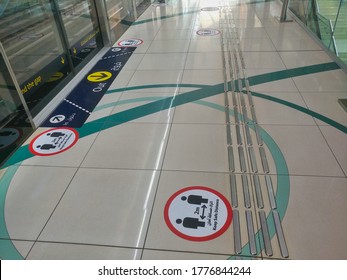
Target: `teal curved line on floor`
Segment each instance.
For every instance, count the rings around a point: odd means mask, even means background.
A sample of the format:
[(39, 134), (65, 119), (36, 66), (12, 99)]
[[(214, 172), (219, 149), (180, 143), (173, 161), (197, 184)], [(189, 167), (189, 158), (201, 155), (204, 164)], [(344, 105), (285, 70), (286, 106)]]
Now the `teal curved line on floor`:
[[(224, 92), (224, 85), (223, 83), (211, 86), (200, 85), (199, 89), (190, 92), (177, 95), (173, 97), (169, 97), (143, 105), (100, 119), (96, 122), (91, 122), (86, 124), (81, 128), (77, 129), (81, 138), (82, 137), (101, 131), (99, 123), (105, 121), (111, 121), (107, 125), (102, 128), (103, 130), (135, 119), (141, 117), (163, 110), (180, 105), (216, 95)], [(279, 80), (293, 77), (293, 74), (297, 76), (333, 70), (340, 67), (335, 63), (326, 63), (322, 64), (309, 66), (269, 73), (248, 78), (252, 81), (252, 85), (259, 84), (261, 81), (266, 82)], [(29, 151), (27, 146), (22, 146), (4, 165), (1, 169), (20, 162), (33, 156)], [(345, 131), (345, 127), (329, 118), (323, 116), (308, 109), (304, 111), (309, 114), (310, 114), (328, 124), (342, 131)], [(150, 85), (127, 87), (109, 91), (109, 93), (116, 92), (140, 89), (147, 89), (152, 87), (156, 88), (173, 86), (177, 88), (177, 84), (162, 84), (160, 85)], [(182, 83), (182, 87), (188, 85)], [(290, 104), (283, 102), (283, 104), (291, 105)], [(199, 86), (195, 84), (193, 87)]]
[[(276, 201), (278, 206), (277, 210), (282, 220), (285, 214), (289, 200), (290, 186), (288, 174), (288, 169), (283, 155), (278, 146), (268, 133), (260, 127), (260, 132), (274, 159), (277, 172), (277, 174), (287, 174), (287, 176), (281, 175), (277, 175)], [(8, 239), (3, 241), (5, 244), (1, 247), (0, 254), (4, 256), (8, 259), (24, 259), (17, 250), (10, 239), (6, 226), (4, 214), (5, 211), (2, 211), (2, 215), (0, 219), (0, 224), (4, 225), (0, 234)], [(9, 167), (5, 174), (0, 180), (1, 190), (6, 193), (0, 193), (2, 198), (0, 204), (4, 207), (0, 208), (4, 210), (6, 194), (11, 181), (20, 165)], [(144, 97), (142, 98), (137, 98), (101, 105), (99, 110), (115, 105), (122, 105), (136, 102), (147, 101), (160, 100), (160, 97)], [(193, 101), (193, 102), (199, 105), (205, 106), (224, 112), (226, 107), (210, 102), (201, 100)], [(267, 218), (267, 223), (268, 223), (270, 239), (272, 239), (276, 233), (271, 214)], [(256, 242), (257, 250), (257, 255), (263, 250), (264, 246), (262, 243)], [(246, 244), (242, 249), (241, 255), (246, 255), (249, 251), (249, 244)], [(259, 230), (256, 234), (255, 238), (261, 242), (261, 231)], [(229, 110), (230, 115), (234, 115), (234, 110)], [(250, 127), (254, 129), (251, 123)], [(251, 122), (251, 120), (247, 120), (246, 121)], [(2, 250), (6, 250), (3, 253)]]
[(151, 84), (149, 85), (133, 86), (129, 87), (121, 88), (110, 90), (107, 91), (106, 94), (110, 94), (118, 92), (126, 91), (139, 90), (145, 89), (160, 88), (170, 88), (174, 87), (181, 88), (190, 88), (207, 89), (214, 86), (198, 84)]
[(268, 100), (274, 102), (278, 103), (296, 110), (311, 116), (324, 122), (332, 126), (345, 133), (347, 133), (347, 127), (323, 115), (311, 110), (291, 102), (271, 96), (255, 92), (251, 92), (252, 96), (253, 96)]
[(5, 217), (5, 202), (8, 190), (11, 182), (20, 165), (16, 166), (12, 166), (8, 168), (3, 176), (0, 180), (0, 186), (1, 184), (0, 193), (0, 203), (1, 207), (0, 224), (1, 225), (0, 230), (0, 257), (2, 258), (6, 257), (6, 259), (11, 260), (19, 260), (23, 259), (22, 255), (18, 251), (10, 239), (6, 224)]
[(30, 151), (29, 149), (29, 145), (24, 145), (19, 148), (1, 168), (0, 170), (17, 164), (21, 162), (34, 156)]
[[(106, 129), (145, 115), (138, 110), (143, 110), (145, 105), (150, 111), (147, 115), (169, 108), (171, 106), (178, 106), (186, 103), (195, 101), (218, 94), (224, 91), (224, 85), (222, 84), (212, 86), (207, 86), (201, 89), (173, 97), (165, 98), (164, 100), (160, 100), (132, 109), (113, 115), (115, 119), (123, 114), (123, 117), (119, 118), (120, 123), (114, 124), (116, 123), (110, 124), (103, 129)], [(299, 68), (297, 72), (293, 72), (294, 69), (260, 75), (250, 78), (252, 86), (258, 83), (279, 80), (292, 77), (294, 75), (298, 76), (307, 74), (316, 73), (323, 71), (327, 71), (335, 69), (339, 69), (337, 65), (332, 63)], [(30, 152), (27, 145), (20, 148), (3, 167), (4, 168), (18, 163), (33, 156)], [(79, 129), (80, 137), (82, 137), (101, 131), (100, 124), (92, 122)], [(308, 114), (313, 114), (313, 116), (341, 130), (341, 127), (345, 132), (345, 126), (339, 127), (340, 125), (332, 120), (321, 115), (304, 108), (295, 107)], [(289, 106), (295, 105), (285, 101), (272, 98), (272, 101), (279, 102), (284, 105)], [(274, 224), (270, 216), (269, 218), (269, 231), (273, 232)], [(124, 88), (123, 91), (128, 90), (143, 89), (143, 87), (131, 87), (127, 88)], [(165, 87), (165, 85), (156, 85), (156, 87)], [(265, 97), (265, 95), (258, 94), (258, 97)], [(150, 88), (150, 84), (144, 87), (146, 88)], [(9, 168), (4, 176), (11, 170)], [(279, 215), (283, 218), (283, 213)], [(176, 84), (172, 84), (170, 85), (177, 86)], [(279, 76), (275, 74), (279, 72)], [(135, 110), (136, 114), (132, 114)], [(266, 137), (265, 133), (262, 137)], [(249, 250), (244, 248), (241, 250)], [(194, 85), (195, 88), (198, 85)]]
[[(319, 64), (289, 69), (277, 71), (258, 75), (247, 78), (251, 87), (252, 86), (281, 80), (301, 76), (318, 73), (335, 70), (342, 69), (334, 62), (327, 63)], [(136, 86), (120, 88), (107, 91), (106, 94), (130, 90), (145, 89), (154, 88), (185, 87), (202, 88), (200, 89), (207, 88), (220, 87), (224, 84), (219, 84), (213, 85), (191, 84), (155, 84)], [(238, 86), (238, 83), (235, 83), (236, 87), (235, 91), (241, 91)], [(246, 87), (244, 79), (241, 86)]]
[(121, 100), (98, 106), (95, 108), (93, 112), (99, 111), (104, 109), (116, 106), (128, 104), (139, 102), (154, 101), (156, 101), (162, 99), (162, 97), (141, 97), (137, 98), (129, 99), (125, 100)]
[[(290, 69), (282, 70), (274, 72), (253, 76), (248, 78), (249, 83), (251, 86), (253, 85), (264, 84), (262, 83), (272, 82), (284, 79), (296, 77), (305, 75), (312, 74), (329, 71), (334, 70), (341, 69), (339, 65), (334, 62), (330, 62), (328, 63), (318, 64)], [(243, 84), (245, 84), (244, 82), (243, 80)]]
[[(218, 84), (213, 86), (206, 86), (200, 85), (200, 89), (185, 93), (180, 94), (173, 97), (169, 97), (130, 109), (115, 114), (98, 120), (93, 122), (87, 123), (81, 128), (77, 129), (81, 138), (83, 137), (138, 118), (155, 113), (162, 110), (166, 110), (166, 109), (213, 96), (224, 92), (224, 84)], [(14, 154), (4, 165), (1, 169), (8, 167), (29, 158), (33, 156), (30, 152), (27, 145), (18, 149)], [(305, 108), (305, 113), (309, 114), (338, 129), (345, 132), (346, 128), (342, 125), (329, 118)], [(276, 77), (276, 72), (260, 76), (267, 78), (265, 81), (272, 77), (271, 81), (289, 78), (283, 73), (292, 74), (292, 70), (284, 70), (279, 77)], [(144, 86), (140, 86), (125, 88), (109, 91), (110, 93), (115, 92), (149, 88), (153, 85), (146, 85)], [(160, 85), (154, 85), (155, 88), (165, 87), (169, 87), (170, 85), (177, 86), (177, 84), (164, 84)], [(322, 65), (311, 66), (310, 68), (319, 67), (317, 68), (323, 71), (328, 71), (326, 67), (322, 67)], [(111, 121), (101, 129), (100, 128), (100, 122), (105, 122), (107, 121)], [(306, 69), (303, 73), (309, 74), (306, 71), (309, 67), (303, 67)], [(282, 105), (291, 105), (283, 101)], [(198, 85), (194, 85), (195, 88)]]

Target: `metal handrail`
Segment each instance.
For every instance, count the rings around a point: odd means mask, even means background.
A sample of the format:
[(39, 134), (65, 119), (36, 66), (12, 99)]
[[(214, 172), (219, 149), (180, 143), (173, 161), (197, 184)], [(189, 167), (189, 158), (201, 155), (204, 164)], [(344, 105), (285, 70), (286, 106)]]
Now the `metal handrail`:
[(322, 18), (323, 18), (327, 21), (332, 21), (320, 13), (318, 11), (318, 15)]
[(336, 40), (335, 39), (333, 27), (332, 22), (333, 21), (329, 20), (330, 28), (332, 33), (331, 34), (331, 40), (329, 45), (329, 49), (332, 41), (333, 45), (334, 51), (338, 57), (339, 54), (338, 51), (336, 44)]
[(334, 32), (335, 34), (336, 24), (337, 24), (340, 13), (340, 12), (342, 5), (343, 0), (340, 0), (339, 7), (337, 12), (336, 19), (333, 27), (331, 23), (332, 33), (332, 40), (336, 55), (338, 56), (338, 52), (335, 39)]
[[(331, 44), (333, 44), (333, 49), (336, 55), (338, 56), (338, 51), (334, 34), (334, 30), (335, 28), (332, 23), (332, 21), (333, 20), (329, 19), (320, 13), (320, 11), (318, 1), (314, 0), (313, 0), (313, 4), (315, 5), (318, 17), (324, 19), (327, 23), (328, 21), (327, 27), (329, 27), (330, 31), (330, 37), (331, 35), (330, 42), (328, 47), (330, 50)], [(341, 6), (342, 0), (340, 0), (340, 2), (339, 11)], [(338, 17), (339, 12), (338, 10), (337, 16)], [(324, 23), (324, 21), (321, 21), (321, 23)], [(335, 21), (335, 25), (336, 27), (336, 23)], [(337, 22), (337, 17), (336, 19)]]
[(313, 0), (314, 4), (316, 8), (318, 14), (320, 11), (320, 10), (318, 2), (315, 0)]

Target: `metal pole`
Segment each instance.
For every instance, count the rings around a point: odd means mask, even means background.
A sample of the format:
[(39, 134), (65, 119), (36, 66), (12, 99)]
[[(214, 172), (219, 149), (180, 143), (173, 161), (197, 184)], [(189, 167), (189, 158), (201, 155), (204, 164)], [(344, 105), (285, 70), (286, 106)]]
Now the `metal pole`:
[(136, 0), (131, 1), (133, 2), (134, 17), (136, 21), (137, 20), (138, 14), (137, 13), (136, 4)]
[(287, 12), (289, 1), (290, 0), (284, 0), (283, 3), (282, 10), (280, 18), (280, 22), (284, 22), (287, 21)]
[[(335, 21), (334, 26), (330, 29), (332, 30), (331, 39), (329, 45), (329, 50), (332, 42), (334, 45), (336, 55), (338, 56), (338, 52), (337, 47), (335, 41), (335, 35), (334, 37), (337, 23), (339, 18), (340, 12), (342, 5), (343, 0), (340, 0), (339, 7), (337, 12)], [(331, 24), (331, 19), (330, 22)]]

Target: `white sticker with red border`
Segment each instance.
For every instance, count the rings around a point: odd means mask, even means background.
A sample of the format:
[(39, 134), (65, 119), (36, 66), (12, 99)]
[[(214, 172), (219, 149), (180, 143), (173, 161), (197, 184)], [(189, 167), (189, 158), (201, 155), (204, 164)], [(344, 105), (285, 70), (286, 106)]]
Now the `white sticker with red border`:
[(202, 8), (201, 11), (208, 11), (206, 12), (219, 11), (220, 10), (219, 7), (204, 7), (206, 8)]
[(56, 128), (48, 130), (40, 134), (34, 138), (31, 142), (29, 146), (30, 151), (34, 154), (40, 156), (50, 156), (58, 154), (63, 152), (69, 149), (77, 143), (78, 137), (78, 133), (75, 129), (69, 128)]
[(119, 46), (124, 47), (135, 47), (141, 45), (143, 42), (143, 40), (139, 39), (126, 39), (128, 40), (123, 40), (118, 43)]
[(165, 205), (164, 214), (165, 222), (172, 232), (181, 238), (192, 241), (208, 241), (216, 238), (222, 235), (230, 226), (232, 219), (232, 209), (230, 204), (228, 201), (222, 194), (215, 190), (208, 187), (200, 186), (193, 186), (182, 189), (171, 196)]
[(198, 34), (196, 35), (203, 36), (215, 36), (220, 34), (220, 31), (216, 29), (201, 29), (196, 32)]

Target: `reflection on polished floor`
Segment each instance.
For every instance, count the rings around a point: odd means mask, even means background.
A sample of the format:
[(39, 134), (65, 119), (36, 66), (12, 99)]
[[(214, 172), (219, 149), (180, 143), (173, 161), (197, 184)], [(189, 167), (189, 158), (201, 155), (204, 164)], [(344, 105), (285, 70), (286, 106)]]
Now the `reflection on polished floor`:
[(163, 5), (151, 5), (119, 40), (138, 39), (142, 41), (84, 125), (76, 129), (79, 139), (62, 153), (46, 156), (31, 154), (27, 146), (50, 128), (40, 127), (10, 161), (10, 165), (0, 171), (1, 203), (0, 258), (6, 259), (347, 259), (347, 127), (347, 115), (336, 100), (347, 97), (347, 75), (335, 64), (318, 43), (314, 40), (295, 22), (280, 23), (277, 18), (282, 11), (278, 1), (239, 1), (172, 0)]

